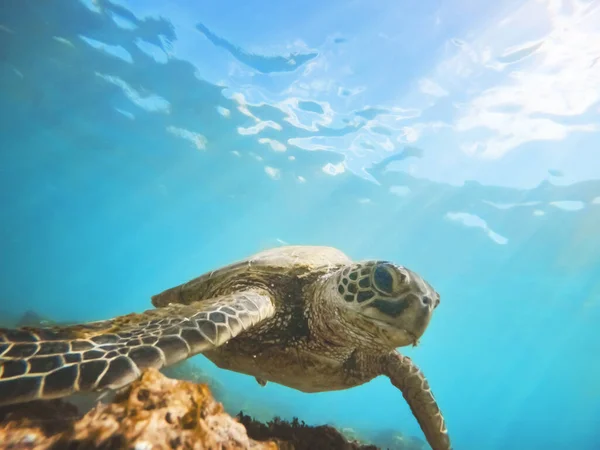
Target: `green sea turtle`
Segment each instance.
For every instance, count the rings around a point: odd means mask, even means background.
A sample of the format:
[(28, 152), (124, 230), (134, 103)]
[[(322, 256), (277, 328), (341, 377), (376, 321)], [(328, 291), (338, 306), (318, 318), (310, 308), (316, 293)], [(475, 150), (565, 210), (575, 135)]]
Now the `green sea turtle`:
[(415, 344), (424, 332), (439, 301), (439, 294), (416, 273), (387, 261), (354, 262), (339, 250), (330, 247), (286, 246), (261, 252), (243, 261), (218, 269), (152, 297), (153, 309), (140, 314), (131, 314), (108, 320), (77, 325), (41, 328), (0, 329), (0, 405), (63, 397), (77, 392), (113, 390), (126, 386), (139, 377), (143, 369), (164, 367), (201, 353), (220, 367), (253, 376), (263, 385), (269, 380), (307, 393), (346, 389), (363, 384), (380, 375), (386, 375), (403, 394), (433, 450), (449, 450), (451, 446), (444, 419), (426, 380), (411, 360), (396, 351), (397, 347)]

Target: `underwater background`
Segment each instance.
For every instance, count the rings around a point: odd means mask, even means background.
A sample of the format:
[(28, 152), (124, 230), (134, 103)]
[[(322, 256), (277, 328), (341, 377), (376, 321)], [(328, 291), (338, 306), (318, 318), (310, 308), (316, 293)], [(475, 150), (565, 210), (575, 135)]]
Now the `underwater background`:
[[(419, 347), (403, 349), (423, 370), (444, 413), (455, 449), (598, 450), (600, 441), (600, 2), (547, 0), (484, 2), (460, 0), (233, 1), (85, 0), (1, 0), (0, 5), (0, 314), (5, 322), (30, 310), (56, 321), (90, 321), (148, 309), (153, 294), (261, 250), (285, 244), (331, 245), (355, 259), (389, 259), (419, 272), (440, 292), (442, 301)], [(326, 423), (371, 434), (396, 432), (422, 439), (422, 433), (399, 392), (383, 377), (348, 391), (307, 395), (272, 383), (263, 388), (251, 377), (221, 370), (199, 355), (191, 361), (224, 386), (231, 402), (262, 418), (297, 416), (311, 425)]]

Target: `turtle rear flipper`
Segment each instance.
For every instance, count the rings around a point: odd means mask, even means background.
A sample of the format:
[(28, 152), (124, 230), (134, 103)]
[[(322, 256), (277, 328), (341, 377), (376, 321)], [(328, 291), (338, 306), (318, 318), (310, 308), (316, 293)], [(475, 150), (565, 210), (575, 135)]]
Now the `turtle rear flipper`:
[(117, 389), (127, 385), (139, 377), (142, 370), (151, 367), (159, 369), (223, 344), (243, 331), (274, 315), (274, 307), (270, 296), (258, 291), (246, 291), (186, 305), (175, 304), (137, 314), (131, 314), (104, 321), (64, 327), (7, 329), (0, 329), (0, 405), (19, 403), (33, 400), (64, 397), (76, 392), (97, 391), (105, 389)]

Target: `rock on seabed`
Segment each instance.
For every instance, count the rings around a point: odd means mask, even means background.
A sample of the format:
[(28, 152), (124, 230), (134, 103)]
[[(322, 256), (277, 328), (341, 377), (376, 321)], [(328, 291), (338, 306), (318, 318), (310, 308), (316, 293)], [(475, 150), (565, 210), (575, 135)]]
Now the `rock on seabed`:
[(236, 449), (267, 450), (376, 450), (375, 446), (349, 442), (334, 428), (327, 426), (313, 427), (296, 420), (289, 422), (277, 419), (265, 424), (255, 421), (241, 413), (236, 420), (226, 413), (221, 403), (215, 401), (207, 385), (171, 379), (152, 368), (144, 372), (141, 378), (117, 394), (110, 403), (98, 403), (82, 417), (75, 405), (62, 400), (40, 401), (0, 408), (0, 450), (232, 450)]
[(168, 450), (231, 450), (235, 449), (274, 450), (281, 447), (273, 441), (259, 442), (249, 438), (244, 426), (225, 412), (221, 404), (215, 401), (206, 385), (169, 379), (156, 370), (146, 370), (142, 377), (123, 392), (118, 394), (112, 403), (107, 404), (99, 403), (80, 419), (77, 415), (77, 408), (63, 401), (34, 402), (4, 414), (0, 427), (0, 449), (71, 450), (95, 449)]

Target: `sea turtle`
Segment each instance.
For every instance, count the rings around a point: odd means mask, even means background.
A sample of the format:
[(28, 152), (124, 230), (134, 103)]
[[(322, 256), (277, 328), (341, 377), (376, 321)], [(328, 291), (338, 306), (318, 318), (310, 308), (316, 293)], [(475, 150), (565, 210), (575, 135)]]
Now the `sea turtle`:
[(415, 344), (424, 332), (440, 299), (439, 295), (422, 277), (406, 268), (387, 261), (355, 262), (335, 247), (287, 246), (264, 251), (241, 261), (203, 275), (152, 297), (153, 309), (108, 320), (77, 325), (40, 328), (0, 329), (0, 405), (67, 396), (76, 392), (111, 390), (122, 388), (138, 378), (145, 367), (161, 368), (202, 353), (219, 367), (254, 376), (261, 385), (271, 381), (305, 392), (317, 392), (346, 389), (363, 384), (380, 375), (386, 375), (403, 394), (433, 450), (449, 450), (451, 446), (444, 419), (426, 380), (410, 359), (395, 351), (397, 347)]

